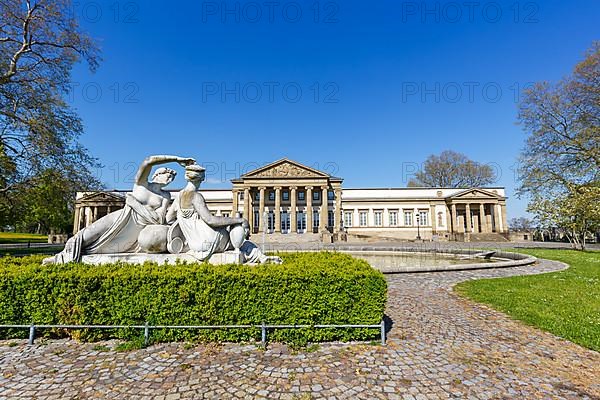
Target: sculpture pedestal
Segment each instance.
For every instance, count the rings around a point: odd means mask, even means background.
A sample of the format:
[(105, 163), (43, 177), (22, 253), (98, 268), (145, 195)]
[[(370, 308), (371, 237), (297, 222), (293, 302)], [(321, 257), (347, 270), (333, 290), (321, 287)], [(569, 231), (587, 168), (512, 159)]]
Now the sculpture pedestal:
[[(82, 256), (81, 262), (85, 264), (91, 264), (95, 265), (122, 262), (134, 264), (141, 264), (145, 262), (152, 262), (162, 264), (166, 263), (171, 265), (184, 261), (190, 263), (199, 263), (203, 262), (186, 253), (178, 254), (160, 254), (138, 253), (118, 253), (116, 254), (100, 254), (86, 255)], [(207, 262), (214, 265), (229, 264), (241, 264), (245, 261), (242, 253), (233, 251), (213, 254)]]

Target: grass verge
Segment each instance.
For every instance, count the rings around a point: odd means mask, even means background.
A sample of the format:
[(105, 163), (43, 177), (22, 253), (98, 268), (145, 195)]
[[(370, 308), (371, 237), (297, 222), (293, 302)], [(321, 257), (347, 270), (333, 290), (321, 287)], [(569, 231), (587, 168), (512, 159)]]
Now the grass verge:
[(593, 350), (600, 351), (600, 252), (583, 252), (571, 250), (539, 249), (519, 249), (514, 251), (532, 255), (536, 257), (564, 262), (571, 267), (567, 270), (553, 273), (495, 279), (486, 279), (463, 282), (455, 286), (454, 291), (471, 299), (488, 305), (509, 315), (514, 318)]
[(8, 244), (29, 243), (27, 242), (36, 243), (47, 243), (48, 239), (47, 235), (32, 234), (26, 233), (4, 232), (0, 232), (0, 244)]

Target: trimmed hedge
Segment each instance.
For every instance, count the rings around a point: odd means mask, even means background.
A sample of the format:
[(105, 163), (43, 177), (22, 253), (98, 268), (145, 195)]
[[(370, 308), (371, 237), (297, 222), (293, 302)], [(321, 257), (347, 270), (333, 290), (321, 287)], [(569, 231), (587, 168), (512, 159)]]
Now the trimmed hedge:
[[(283, 254), (283, 265), (268, 264), (259, 266), (194, 264), (182, 263), (174, 266), (151, 264), (135, 265), (120, 263), (98, 266), (75, 264), (42, 266), (40, 256), (17, 258), (10, 257), (0, 258), (0, 324), (86, 324), (129, 325), (188, 325), (285, 324), (377, 324), (382, 320), (386, 301), (386, 283), (382, 274), (369, 266), (366, 262), (341, 253), (322, 252)], [(279, 329), (269, 332), (268, 340), (298, 343), (337, 340), (364, 340), (377, 338), (380, 332), (375, 329)], [(258, 329), (231, 330), (151, 330), (152, 341), (200, 340), (221, 341), (250, 341), (261, 337)], [(45, 331), (46, 335), (69, 336), (89, 341), (111, 338), (134, 340), (142, 336), (140, 329), (115, 330)], [(0, 337), (24, 337), (26, 331), (1, 329)]]

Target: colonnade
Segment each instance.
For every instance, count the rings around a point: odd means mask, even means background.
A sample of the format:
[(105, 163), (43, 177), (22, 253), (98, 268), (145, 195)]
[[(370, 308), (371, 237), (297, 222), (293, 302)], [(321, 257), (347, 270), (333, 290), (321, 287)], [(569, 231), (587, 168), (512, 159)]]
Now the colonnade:
[[(268, 222), (265, 218), (268, 211), (272, 211), (274, 215), (273, 232), (278, 233), (282, 232), (282, 223), (281, 219), (282, 213), (288, 213), (290, 220), (290, 232), (315, 232), (318, 224), (318, 232), (329, 232), (338, 233), (342, 222), (341, 188), (332, 188), (328, 185), (318, 186), (263, 186), (248, 186), (233, 189), (233, 212), (240, 212), (240, 207), (244, 217), (248, 219), (252, 232), (263, 232)], [(298, 219), (299, 214), (303, 214), (305, 219), (305, 229), (298, 229), (299, 223)], [(318, 211), (318, 223), (313, 224), (313, 214), (314, 210)], [(329, 211), (333, 211), (333, 225), (329, 226)], [(329, 190), (333, 190), (333, 199), (329, 198)], [(274, 198), (269, 199), (268, 193), (274, 193)], [(319, 196), (314, 197), (315, 192), (319, 192)], [(255, 213), (259, 214), (256, 222)]]
[[(508, 228), (506, 218), (506, 205), (497, 203), (452, 203), (448, 208), (447, 213), (450, 217), (451, 222), (450, 227), (452, 233), (500, 233), (507, 232)], [(457, 206), (461, 207), (460, 211)]]

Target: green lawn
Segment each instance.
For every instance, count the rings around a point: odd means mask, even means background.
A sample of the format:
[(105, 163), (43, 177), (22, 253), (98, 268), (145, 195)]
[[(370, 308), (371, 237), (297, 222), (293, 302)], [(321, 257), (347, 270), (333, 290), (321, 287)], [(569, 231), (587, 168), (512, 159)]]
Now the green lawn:
[(33, 243), (47, 243), (48, 237), (47, 235), (32, 234), (26, 233), (1, 232), (0, 232), (0, 244), (11, 244), (32, 242)]
[(455, 291), (476, 301), (484, 303), (506, 313), (514, 318), (596, 351), (600, 351), (600, 252), (580, 252), (571, 250), (529, 249), (513, 250), (538, 257), (561, 261), (570, 265), (570, 269), (560, 272), (530, 276), (520, 276), (497, 279), (488, 279), (464, 282), (457, 285)]

